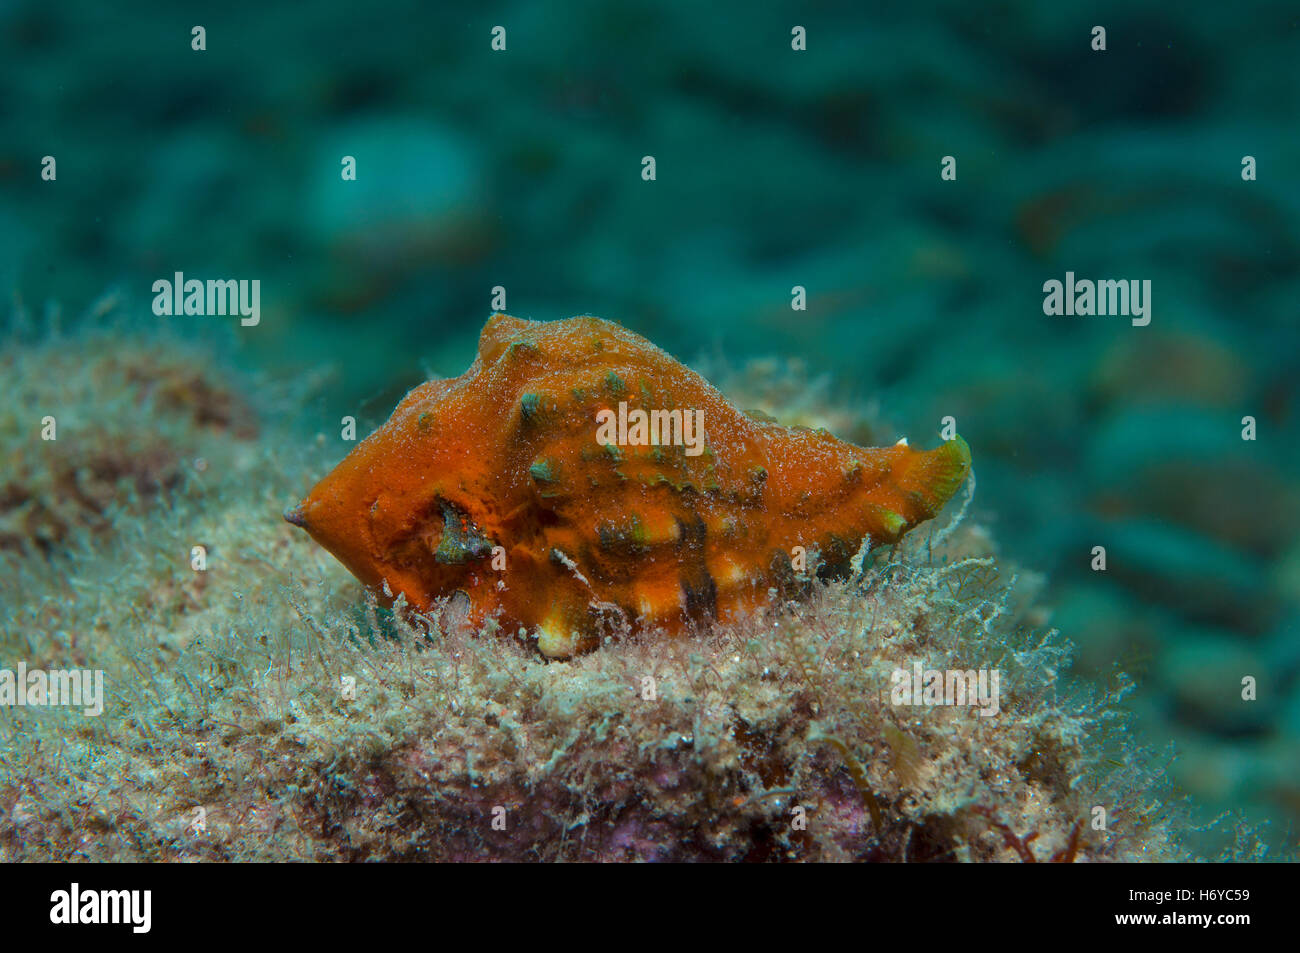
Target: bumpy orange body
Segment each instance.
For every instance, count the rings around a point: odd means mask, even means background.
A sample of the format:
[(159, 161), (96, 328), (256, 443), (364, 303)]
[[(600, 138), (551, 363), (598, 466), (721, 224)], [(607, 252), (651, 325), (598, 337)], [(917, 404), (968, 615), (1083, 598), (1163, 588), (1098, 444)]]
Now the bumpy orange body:
[[(646, 340), (610, 322), (587, 316), (543, 324), (496, 314), (483, 327), (476, 361), (460, 378), (427, 382), (406, 395), (386, 424), (356, 447), (286, 518), (303, 527), (367, 585), (387, 588), (421, 610), (458, 591), (467, 594), (473, 623), (496, 617), (508, 633), (523, 630), (546, 656), (563, 657), (597, 646), (603, 634), (625, 624), (679, 632), (695, 623), (731, 617), (769, 600), (769, 590), (793, 583), (792, 553), (819, 551), (823, 566), (844, 567), (866, 537), (886, 544), (937, 513), (964, 481), (970, 466), (969, 449), (959, 437), (925, 453), (906, 446), (860, 448), (826, 433), (763, 422), (738, 411), (710, 384)], [(651, 433), (667, 441), (641, 446), (634, 426), (621, 446), (600, 425), (621, 412), (680, 411), (703, 421), (703, 437), (692, 448), (667, 426)]]

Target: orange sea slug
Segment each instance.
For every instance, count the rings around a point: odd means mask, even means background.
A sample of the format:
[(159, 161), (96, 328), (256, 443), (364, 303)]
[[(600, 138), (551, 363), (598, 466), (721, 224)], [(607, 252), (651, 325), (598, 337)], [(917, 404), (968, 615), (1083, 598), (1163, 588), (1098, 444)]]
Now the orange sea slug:
[[(960, 436), (927, 453), (907, 447), (861, 448), (821, 431), (785, 427), (742, 414), (704, 379), (640, 336), (608, 321), (586, 316), (544, 324), (495, 314), (481, 332), (477, 358), (461, 378), (426, 382), (406, 395), (387, 423), (361, 443), (285, 517), (305, 529), (368, 586), (386, 586), (421, 611), (459, 590), (467, 595), (473, 624), (496, 617), (507, 632), (523, 631), (547, 657), (566, 657), (592, 648), (620, 622), (675, 633), (710, 619), (725, 620), (768, 601), (770, 590), (795, 584), (791, 553), (817, 550), (827, 571), (844, 570), (865, 537), (886, 544), (937, 513), (961, 485), (970, 467), (969, 449)], [(652, 412), (661, 429), (638, 427), (639, 411)], [(704, 434), (682, 432), (693, 420), (702, 421)], [(616, 417), (623, 443), (610, 442)]]

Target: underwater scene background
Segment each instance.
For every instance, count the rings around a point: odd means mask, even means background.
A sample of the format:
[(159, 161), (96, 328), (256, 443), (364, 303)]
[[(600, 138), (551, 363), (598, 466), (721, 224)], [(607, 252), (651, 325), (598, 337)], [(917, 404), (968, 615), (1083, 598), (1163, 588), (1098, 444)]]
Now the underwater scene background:
[[(0, 2), (0, 285), (5, 293), (0, 511), (5, 668), (82, 664), (134, 673), (130, 714), (94, 724), (1, 710), (0, 843), (8, 856), (187, 857), (193, 806), (215, 803), (290, 750), (284, 724), (317, 725), (304, 698), (284, 694), (295, 646), (326, 618), (396, 630), (347, 574), (279, 518), (353, 446), (339, 441), (339, 420), (352, 414), (363, 437), (420, 381), (462, 374), (492, 311), (543, 321), (597, 314), (644, 336), (702, 373), (738, 405), (867, 445), (934, 447), (947, 416), (970, 445), (978, 481), (954, 559), (981, 546), (1024, 593), (1016, 628), (1061, 632), (1074, 656), (1038, 666), (1124, 712), (1142, 755), (1116, 757), (1101, 736), (1074, 741), (1092, 757), (1173, 784), (1142, 816), (1196, 855), (1286, 856), (1300, 815), (1300, 226), (1300, 14), (1285, 3), (893, 4), (504, 3), (471, 12), (429, 3), (63, 4)], [(418, 748), (419, 724), (391, 726), (392, 685), (364, 733), (346, 718), (292, 741), (339, 775), (332, 824), (392, 794), (395, 770), (374, 768), (399, 739)], [(260, 317), (155, 315), (155, 282), (177, 274), (260, 281)], [(1147, 316), (1045, 314), (1046, 282), (1148, 280)], [(997, 859), (1004, 814), (982, 855), (975, 836), (932, 821), (914, 828), (911, 857)], [(884, 729), (899, 788), (926, 785), (925, 755)], [(644, 830), (628, 820), (600, 856), (655, 857)], [(387, 829), (352, 836), (337, 856), (420, 856), (416, 847), (378, 849)], [(284, 664), (277, 694), (236, 674), (250, 649), (267, 671)], [(137, 779), (110, 809), (83, 792), (100, 776)], [(190, 571), (192, 545), (238, 571), (215, 583)], [(736, 761), (774, 790), (796, 789), (798, 773), (761, 769), (743, 752)], [(264, 610), (290, 576), (330, 580)], [(895, 858), (847, 839), (820, 858)], [(150, 761), (172, 747), (201, 768), (181, 776)], [(249, 797), (245, 815), (211, 821), (260, 831), (267, 820)], [(242, 857), (255, 848), (215, 836), (204, 857)], [(597, 711), (553, 701), (552, 723)], [(841, 770), (838, 808), (847, 819), (854, 784)], [(490, 725), (525, 717), (494, 699)], [(547, 699), (544, 676), (529, 669), (519, 683)], [(739, 823), (712, 845), (744, 841), (754, 830)], [(58, 418), (59, 440), (40, 440), (44, 415)], [(824, 773), (836, 751), (800, 753)], [(982, 728), (970, 757), (1002, 743)], [(818, 692), (875, 691), (841, 679)], [(618, 683), (588, 658), (573, 669)], [(279, 856), (332, 856), (291, 843)], [(391, 820), (414, 845), (410, 814)], [(1068, 822), (1055, 844), (1075, 857)], [(795, 744), (772, 726), (773, 752)], [(749, 683), (722, 671), (730, 694)], [(771, 664), (801, 664), (794, 647)]]

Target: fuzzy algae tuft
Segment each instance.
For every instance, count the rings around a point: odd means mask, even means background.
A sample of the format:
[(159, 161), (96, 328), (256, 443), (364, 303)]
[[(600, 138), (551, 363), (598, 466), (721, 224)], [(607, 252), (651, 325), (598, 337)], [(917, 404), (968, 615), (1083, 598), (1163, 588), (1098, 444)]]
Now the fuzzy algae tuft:
[[(665, 640), (634, 632), (562, 664), (548, 663), (524, 646), (475, 631), (460, 599), (442, 600), (423, 613), (382, 608), (336, 561), (278, 516), (304, 479), (332, 453), (277, 428), (293, 406), (262, 399), (258, 425), (208, 440), (185, 402), (99, 418), (94, 440), (67, 425), (52, 448), (30, 432), (52, 400), (74, 422), (105, 400), (124, 408), (136, 401), (127, 376), (108, 374), (108, 365), (153, 367), (154, 342), (119, 335), (112, 349), (62, 346), (95, 387), (42, 390), (41, 343), (15, 343), (7, 356), (7, 386), (25, 398), (11, 402), (5, 441), (20, 473), (79, 469), (104, 444), (155, 440), (160, 458), (182, 465), (202, 445), (206, 468), (143, 496), (129, 492), (61, 525), (66, 546), (3, 548), (1, 666), (102, 668), (109, 697), (98, 719), (64, 708), (0, 708), (0, 860), (433, 860), (1129, 860), (1185, 857), (1160, 777), (1120, 731), (1122, 683), (1106, 698), (1070, 694), (1058, 679), (1068, 650), (1054, 633), (1043, 636), (1032, 579), (1006, 580), (984, 531), (970, 522), (908, 537), (892, 552), (859, 553), (850, 579), (819, 581), (814, 565), (791, 581), (800, 594), (690, 637)], [(998, 715), (985, 718), (969, 707), (898, 705), (891, 696), (893, 672), (999, 668), (1002, 690)], [(185, 369), (197, 386), (245, 392), (237, 374), (197, 355)], [(188, 558), (198, 542), (210, 556), (202, 572)], [(1108, 831), (1089, 824), (1097, 806), (1107, 809)]]

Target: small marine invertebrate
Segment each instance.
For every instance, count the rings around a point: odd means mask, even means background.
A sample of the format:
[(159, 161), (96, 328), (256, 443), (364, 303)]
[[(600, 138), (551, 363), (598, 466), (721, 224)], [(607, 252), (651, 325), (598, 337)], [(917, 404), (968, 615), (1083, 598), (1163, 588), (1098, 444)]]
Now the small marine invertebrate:
[(483, 328), (476, 360), (461, 378), (426, 382), (405, 397), (386, 424), (359, 445), (285, 517), (305, 529), (366, 584), (403, 595), (422, 611), (456, 590), (467, 594), (473, 624), (498, 616), (508, 630), (532, 633), (544, 655), (563, 658), (593, 647), (616, 626), (659, 626), (674, 632), (710, 618), (725, 620), (769, 600), (769, 589), (793, 587), (803, 554), (816, 550), (826, 571), (843, 570), (864, 539), (887, 544), (936, 514), (967, 477), (970, 450), (959, 437), (928, 453), (907, 447), (861, 448), (821, 431), (785, 427), (741, 413), (706, 381), (640, 336), (593, 316), (540, 324), (496, 313)]

